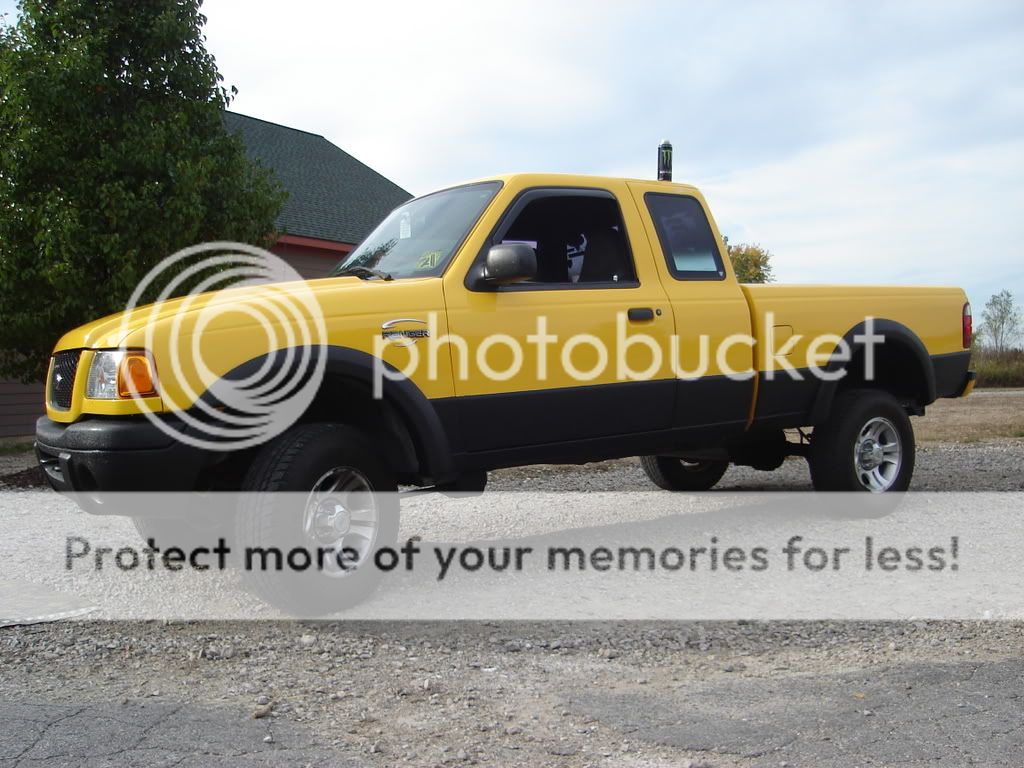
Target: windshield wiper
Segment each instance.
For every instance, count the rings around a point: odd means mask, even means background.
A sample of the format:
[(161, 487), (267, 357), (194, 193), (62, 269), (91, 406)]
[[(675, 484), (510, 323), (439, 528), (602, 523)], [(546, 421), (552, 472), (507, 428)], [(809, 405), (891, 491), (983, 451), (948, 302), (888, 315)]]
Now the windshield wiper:
[(394, 279), (392, 275), (388, 273), (368, 267), (359, 265), (354, 265), (345, 268), (335, 273), (331, 276), (346, 276), (351, 275), (366, 279), (373, 277), (386, 281), (390, 281)]

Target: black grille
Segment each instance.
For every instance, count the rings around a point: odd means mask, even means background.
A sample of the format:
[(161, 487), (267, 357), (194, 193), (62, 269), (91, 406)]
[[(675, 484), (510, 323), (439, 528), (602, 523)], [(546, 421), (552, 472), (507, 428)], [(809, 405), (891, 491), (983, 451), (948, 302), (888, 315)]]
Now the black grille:
[(75, 379), (81, 353), (81, 350), (69, 350), (60, 352), (54, 355), (50, 387), (50, 401), (52, 406), (64, 410), (70, 409)]

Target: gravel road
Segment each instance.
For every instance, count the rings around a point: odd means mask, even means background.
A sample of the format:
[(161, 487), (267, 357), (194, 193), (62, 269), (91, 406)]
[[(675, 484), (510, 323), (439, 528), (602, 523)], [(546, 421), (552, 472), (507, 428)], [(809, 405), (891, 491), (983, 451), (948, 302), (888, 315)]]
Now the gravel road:
[(81, 624), (28, 627), (1, 633), (0, 765), (358, 765), (743, 766), (972, 765), (1018, 767), (1024, 754), (1024, 664), (1020, 657), (1024, 626), (1004, 623), (816, 623), (610, 624), (278, 624)]
[[(715, 768), (764, 766), (953, 765), (1015, 766), (1024, 765), (1024, 624), (1009, 622), (548, 622), (376, 623), (342, 622), (76, 622), (0, 628), (0, 768), (18, 765), (392, 765), (711, 766)], [(1023, 440), (964, 445), (938, 444), (921, 449), (914, 486), (918, 490), (1022, 490)], [(577, 468), (532, 467), (493, 473), (491, 488), (498, 490), (651, 490), (635, 462), (619, 461)], [(722, 482), (725, 489), (808, 489), (806, 465), (793, 460), (773, 475), (733, 468)]]
[[(913, 491), (1024, 491), (1024, 440), (1016, 439), (972, 444), (933, 444), (919, 447), (912, 487)], [(653, 487), (633, 458), (587, 465), (585, 470), (552, 466), (531, 466), (492, 473), (488, 488), (492, 490), (577, 491), (649, 491)], [(775, 472), (762, 472), (744, 467), (730, 467), (715, 490), (740, 491), (775, 490), (802, 491), (810, 490), (810, 480), (806, 461), (791, 457)]]

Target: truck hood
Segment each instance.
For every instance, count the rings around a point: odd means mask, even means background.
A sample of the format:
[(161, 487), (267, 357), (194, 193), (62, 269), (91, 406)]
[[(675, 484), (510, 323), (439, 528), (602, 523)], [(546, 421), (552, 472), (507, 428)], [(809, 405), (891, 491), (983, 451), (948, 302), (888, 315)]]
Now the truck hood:
[[(325, 321), (344, 317), (387, 312), (390, 304), (396, 312), (408, 307), (408, 300), (424, 282), (437, 278), (406, 279), (393, 281), (363, 280), (356, 277), (344, 277), (282, 283), (265, 283), (248, 285), (145, 305), (101, 318), (68, 332), (58, 341), (54, 351), (69, 349), (106, 349), (137, 346), (147, 327), (176, 319), (180, 322), (183, 314), (196, 315), (206, 309), (252, 306), (257, 307), (270, 295), (294, 299), (297, 305), (307, 301), (317, 304)], [(256, 321), (241, 311), (229, 313), (230, 323), (218, 323), (219, 332), (251, 325)]]

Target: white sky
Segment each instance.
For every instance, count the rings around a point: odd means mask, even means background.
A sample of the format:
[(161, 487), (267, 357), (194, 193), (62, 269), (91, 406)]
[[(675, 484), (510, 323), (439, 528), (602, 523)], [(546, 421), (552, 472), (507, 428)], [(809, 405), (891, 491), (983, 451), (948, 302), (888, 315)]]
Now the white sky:
[(465, 179), (509, 171), (560, 171), (653, 177), (659, 140), (669, 138), (675, 146), (675, 178), (703, 188), (722, 230), (733, 242), (754, 241), (772, 250), (778, 281), (958, 284), (968, 289), (978, 318), (988, 295), (1007, 286), (1024, 301), (1024, 2), (1002, 2), (527, 2), (368, 2), (206, 0), (208, 45), (228, 83), (240, 88), (233, 110), (322, 135), (415, 194)]

